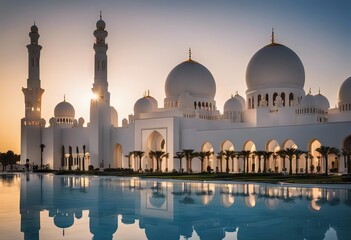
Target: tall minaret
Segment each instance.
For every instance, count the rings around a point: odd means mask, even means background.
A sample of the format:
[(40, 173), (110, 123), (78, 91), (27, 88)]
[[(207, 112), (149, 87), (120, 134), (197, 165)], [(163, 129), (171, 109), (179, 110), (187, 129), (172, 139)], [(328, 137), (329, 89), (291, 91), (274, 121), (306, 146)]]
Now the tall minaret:
[(38, 43), (38, 40), (40, 36), (38, 32), (38, 28), (35, 24), (31, 27), (31, 31), (29, 34), (30, 39), (30, 43), (27, 47), (28, 51), (28, 71), (27, 88), (22, 88), (25, 98), (25, 117), (27, 124), (32, 125), (39, 125), (41, 117), (41, 101), (42, 95), (44, 91), (41, 87), (40, 80), (40, 52), (42, 48)]
[(41, 87), (40, 80), (40, 52), (42, 48), (38, 43), (38, 40), (40, 36), (38, 32), (38, 28), (34, 23), (29, 34), (30, 40), (30, 44), (27, 45), (28, 53), (28, 72), (27, 87), (22, 89), (25, 99), (25, 117), (21, 121), (21, 162), (25, 163), (26, 159), (29, 159), (30, 163), (37, 164), (38, 165), (40, 161), (40, 154), (41, 134), (41, 128), (44, 127), (45, 123), (41, 118), (41, 102), (44, 91)]
[(103, 101), (109, 104), (110, 102), (110, 93), (108, 92), (107, 71), (107, 57), (106, 53), (109, 46), (105, 43), (106, 36), (107, 38), (108, 33), (105, 29), (106, 25), (102, 18), (101, 11), (100, 14), (100, 19), (97, 21), (96, 26), (97, 29), (93, 32), (96, 39), (96, 41), (94, 44), (95, 55), (95, 59), (94, 82), (92, 90), (98, 101)]
[(109, 46), (104, 42), (108, 34), (105, 29), (106, 25), (102, 18), (100, 11), (100, 18), (96, 24), (96, 29), (94, 33), (96, 40), (94, 44), (95, 55), (94, 59), (95, 63), (94, 70), (94, 81), (92, 91), (95, 96), (95, 98), (91, 100), (90, 105), (89, 144), (89, 148), (91, 163), (95, 167), (107, 167), (111, 162), (111, 148), (110, 144), (111, 120), (110, 93), (108, 92), (107, 71), (107, 57), (106, 53)]

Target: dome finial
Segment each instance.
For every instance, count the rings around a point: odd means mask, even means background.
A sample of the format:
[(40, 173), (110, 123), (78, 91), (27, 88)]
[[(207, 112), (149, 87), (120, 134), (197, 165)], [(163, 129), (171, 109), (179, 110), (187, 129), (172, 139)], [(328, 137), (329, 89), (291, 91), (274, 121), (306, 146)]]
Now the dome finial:
[(64, 96), (64, 103), (66, 101), (65, 98), (65, 93)]
[(311, 89), (310, 87), (309, 89), (309, 93), (307, 94), (311, 95), (312, 94)]
[(274, 28), (272, 27), (271, 39), (271, 43), (274, 44), (275, 43), (274, 40), (275, 35), (274, 34)]
[(100, 20), (102, 20), (102, 11), (100, 9)]
[(238, 95), (238, 90), (236, 90), (235, 95)]
[(189, 61), (191, 61), (191, 54), (192, 56), (191, 48), (189, 46)]
[(147, 95), (149, 98), (150, 94), (150, 90), (148, 90)]
[(318, 90), (319, 96), (320, 94), (320, 86)]
[(36, 26), (36, 23), (34, 19), (34, 24), (32, 25)]

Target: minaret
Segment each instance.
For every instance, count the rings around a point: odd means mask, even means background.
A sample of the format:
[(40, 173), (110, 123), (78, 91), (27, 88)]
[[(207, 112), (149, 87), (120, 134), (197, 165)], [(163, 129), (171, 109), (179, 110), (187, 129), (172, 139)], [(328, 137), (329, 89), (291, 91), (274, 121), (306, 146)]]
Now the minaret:
[(38, 40), (40, 36), (38, 32), (38, 28), (34, 23), (29, 34), (30, 40), (30, 44), (27, 45), (28, 53), (28, 72), (27, 87), (22, 89), (25, 99), (25, 117), (21, 121), (21, 163), (26, 163), (26, 159), (29, 159), (29, 163), (39, 165), (40, 163), (40, 154), (41, 134), (41, 130), (45, 123), (41, 118), (41, 102), (44, 91), (41, 87), (40, 80), (40, 52), (42, 48), (38, 43)]
[(110, 162), (111, 150), (110, 142), (111, 122), (110, 92), (108, 92), (107, 71), (107, 57), (106, 53), (109, 46), (104, 42), (108, 34), (105, 29), (106, 25), (102, 18), (100, 11), (100, 18), (96, 24), (96, 30), (93, 32), (96, 39), (94, 46), (95, 53), (94, 80), (92, 91), (95, 96), (95, 98), (91, 100), (90, 107), (90, 122), (89, 126), (90, 130), (89, 143), (89, 148), (91, 163), (94, 167), (100, 167), (100, 168), (108, 166)]
[(38, 40), (40, 36), (38, 32), (38, 28), (35, 24), (31, 27), (31, 31), (29, 34), (30, 39), (30, 43), (27, 47), (28, 51), (28, 71), (27, 88), (22, 88), (25, 98), (25, 119), (27, 125), (39, 125), (41, 117), (41, 101), (42, 95), (44, 91), (41, 87), (40, 80), (40, 52), (42, 48), (38, 43)]
[(100, 19), (97, 21), (96, 26), (97, 29), (93, 32), (97, 42), (94, 43), (95, 57), (94, 83), (92, 90), (98, 101), (103, 101), (109, 104), (110, 102), (110, 93), (108, 92), (107, 71), (107, 57), (106, 53), (109, 46), (105, 43), (106, 36), (107, 38), (108, 33), (105, 29), (106, 25), (102, 18), (101, 11), (100, 13)]

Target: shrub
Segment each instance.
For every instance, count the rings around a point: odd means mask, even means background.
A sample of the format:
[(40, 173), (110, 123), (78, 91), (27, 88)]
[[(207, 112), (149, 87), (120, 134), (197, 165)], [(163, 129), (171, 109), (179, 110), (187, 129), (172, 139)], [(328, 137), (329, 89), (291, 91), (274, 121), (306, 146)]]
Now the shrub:
[(94, 166), (93, 165), (89, 165), (88, 168), (89, 171), (93, 171), (94, 170)]

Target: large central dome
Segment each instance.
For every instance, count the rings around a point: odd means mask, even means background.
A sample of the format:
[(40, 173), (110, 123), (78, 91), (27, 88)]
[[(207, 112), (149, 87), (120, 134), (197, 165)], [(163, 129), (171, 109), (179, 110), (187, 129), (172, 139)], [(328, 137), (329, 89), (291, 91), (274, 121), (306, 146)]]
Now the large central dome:
[(175, 98), (179, 97), (183, 93), (188, 92), (190, 95), (195, 97), (214, 98), (216, 91), (216, 86), (215, 81), (212, 75), (208, 69), (204, 66), (199, 63), (189, 59), (188, 61), (185, 61), (175, 67), (169, 74), (166, 80), (165, 87), (166, 98)]
[(246, 74), (246, 82), (248, 90), (249, 91), (270, 88), (280, 88), (284, 87), (303, 88), (305, 81), (305, 74), (303, 65), (296, 53), (289, 48), (283, 45), (275, 43), (272, 43), (259, 50), (251, 59), (247, 67)]

